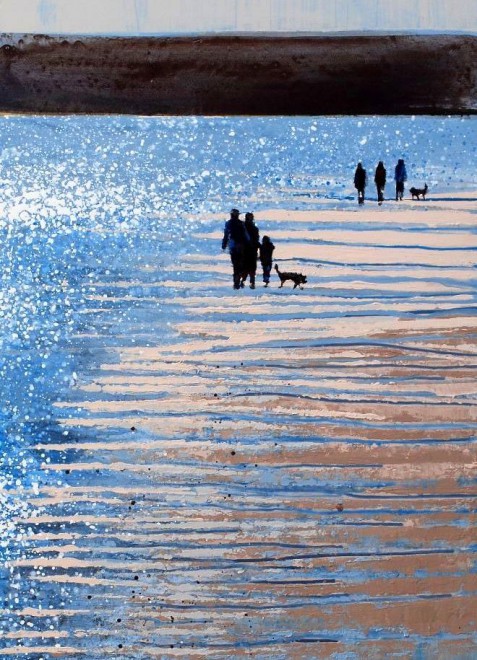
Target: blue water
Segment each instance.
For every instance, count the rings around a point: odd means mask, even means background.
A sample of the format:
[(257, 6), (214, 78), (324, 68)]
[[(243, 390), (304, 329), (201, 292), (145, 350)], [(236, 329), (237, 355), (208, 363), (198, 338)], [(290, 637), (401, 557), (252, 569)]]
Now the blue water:
[(0, 413), (1, 485), (5, 494), (0, 521), (4, 552), (11, 552), (7, 536), (14, 533), (9, 520), (26, 508), (17, 493), (39, 482), (42, 455), (31, 450), (32, 443), (49, 442), (61, 432), (53, 405), (74, 382), (85, 361), (96, 359), (84, 349), (78, 352), (74, 334), (87, 331), (90, 320), (82, 314), (86, 284), (129, 276), (149, 261), (172, 263), (188, 250), (190, 233), (197, 228), (195, 214), (226, 213), (232, 205), (246, 210), (279, 206), (297, 190), (297, 209), (306, 192), (317, 209), (324, 198), (333, 198), (338, 208), (354, 195), (352, 180), (356, 162), (361, 159), (371, 174), (378, 160), (383, 159), (390, 173), (399, 156), (406, 159), (410, 182), (425, 184), (445, 197), (456, 191), (476, 191), (477, 118), (160, 118), (108, 117), (1, 117), (0, 121), (2, 178), (0, 199), (1, 323), (0, 391), (2, 404)]

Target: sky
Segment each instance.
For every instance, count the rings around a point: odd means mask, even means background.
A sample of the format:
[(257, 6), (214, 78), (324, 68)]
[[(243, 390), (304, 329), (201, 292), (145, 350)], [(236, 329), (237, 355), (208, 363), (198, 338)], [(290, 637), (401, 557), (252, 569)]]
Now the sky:
[(477, 34), (477, 0), (215, 0), (0, 0), (0, 32), (43, 32), (55, 34), (164, 34), (218, 32), (323, 32), (372, 30), (397, 32), (410, 31), (464, 32)]

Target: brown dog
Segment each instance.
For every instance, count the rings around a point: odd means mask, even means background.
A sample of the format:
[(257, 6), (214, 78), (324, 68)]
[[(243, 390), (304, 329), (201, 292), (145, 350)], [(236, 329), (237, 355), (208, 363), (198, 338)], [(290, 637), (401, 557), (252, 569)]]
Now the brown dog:
[(275, 269), (280, 279), (281, 283), (279, 288), (282, 288), (284, 283), (288, 280), (294, 281), (294, 289), (298, 286), (303, 290), (303, 284), (307, 283), (307, 277), (301, 273), (291, 272), (281, 272), (275, 263)]

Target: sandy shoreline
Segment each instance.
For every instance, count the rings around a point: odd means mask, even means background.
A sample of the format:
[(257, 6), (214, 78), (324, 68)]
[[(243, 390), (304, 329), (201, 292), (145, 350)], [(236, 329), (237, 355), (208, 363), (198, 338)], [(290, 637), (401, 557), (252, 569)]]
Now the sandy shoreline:
[(464, 193), (452, 201), (378, 208), (301, 211), (271, 209), (257, 212), (257, 225), (276, 242), (278, 263), (296, 266), (310, 276), (304, 291), (279, 288), (276, 276), (268, 289), (233, 291), (229, 258), (219, 250), (223, 217), (197, 218), (197, 230), (177, 265), (137, 267), (121, 280), (108, 281), (100, 275), (85, 293), (83, 314), (92, 320), (71, 341), (95, 356), (78, 375), (69, 396), (54, 406), (63, 435), (38, 444), (47, 476), (37, 490), (24, 493), (36, 512), (18, 523), (29, 530), (27, 554), (11, 565), (27, 581), (51, 594), (63, 589), (69, 606), (54, 635), (35, 635), (41, 611), (14, 612), (34, 622), (33, 632), (12, 631), (0, 655), (13, 655), (11, 644), (42, 641), (42, 652), (55, 657), (80, 657), (93, 642), (105, 657), (241, 658), (252, 652), (256, 658), (371, 658), (423, 652), (429, 657), (472, 656), (477, 583), (470, 569), (473, 561), (477, 409), (475, 284), (476, 260), (475, 216)]

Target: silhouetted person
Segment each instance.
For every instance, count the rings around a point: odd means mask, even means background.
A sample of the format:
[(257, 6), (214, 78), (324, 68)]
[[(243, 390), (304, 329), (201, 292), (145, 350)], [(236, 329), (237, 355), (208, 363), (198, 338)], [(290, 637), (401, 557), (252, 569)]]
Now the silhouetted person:
[(225, 223), (224, 234), (222, 242), (222, 249), (225, 250), (228, 246), (233, 268), (233, 285), (234, 289), (239, 289), (241, 285), (241, 277), (244, 267), (244, 254), (246, 247), (250, 241), (244, 223), (239, 219), (240, 212), (236, 209), (232, 209), (230, 219)]
[(405, 164), (403, 159), (399, 159), (397, 164), (395, 168), (395, 174), (394, 178), (396, 183), (396, 201), (403, 199), (404, 189), (404, 184), (407, 179), (407, 174)]
[(354, 177), (354, 185), (358, 192), (358, 203), (363, 205), (365, 196), (365, 189), (367, 181), (367, 176), (366, 171), (362, 166), (361, 162), (359, 162), (356, 169)]
[(376, 185), (378, 202), (381, 205), (384, 200), (384, 190), (386, 182), (386, 170), (382, 161), (379, 161), (375, 171), (375, 175), (374, 180)]
[(260, 259), (263, 271), (263, 280), (265, 287), (269, 284), (272, 265), (273, 259), (272, 255), (275, 247), (268, 236), (264, 236), (261, 243), (260, 248)]
[(254, 221), (254, 217), (253, 213), (246, 213), (245, 220), (245, 228), (249, 238), (249, 243), (245, 246), (242, 279), (242, 285), (246, 280), (248, 276), (250, 279), (250, 288), (254, 289), (257, 265), (257, 251), (260, 245), (259, 236), (259, 230)]

